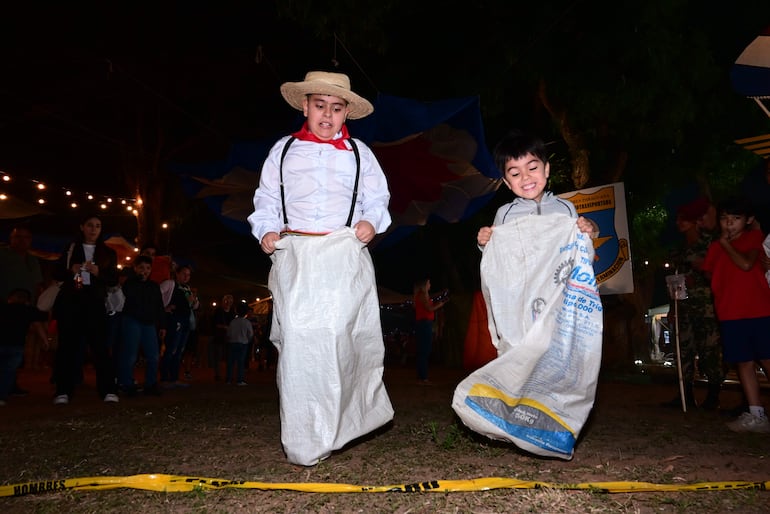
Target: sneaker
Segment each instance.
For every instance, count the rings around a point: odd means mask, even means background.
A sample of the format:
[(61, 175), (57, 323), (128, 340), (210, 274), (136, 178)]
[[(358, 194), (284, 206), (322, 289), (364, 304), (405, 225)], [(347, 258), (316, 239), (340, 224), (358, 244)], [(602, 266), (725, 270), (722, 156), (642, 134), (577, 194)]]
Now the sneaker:
[(105, 395), (104, 400), (105, 403), (117, 403), (119, 402), (119, 398), (116, 394), (110, 393), (109, 393)]
[(243, 381), (239, 381), (238, 383), (237, 381), (237, 386), (247, 386), (248, 384), (247, 382)]
[(770, 433), (770, 420), (765, 416), (759, 417), (754, 415), (749, 412), (745, 412), (733, 421), (726, 424), (731, 431), (740, 432)]
[(69, 403), (69, 396), (66, 394), (62, 394), (56, 396), (53, 401), (54, 406), (55, 405), (65, 405)]

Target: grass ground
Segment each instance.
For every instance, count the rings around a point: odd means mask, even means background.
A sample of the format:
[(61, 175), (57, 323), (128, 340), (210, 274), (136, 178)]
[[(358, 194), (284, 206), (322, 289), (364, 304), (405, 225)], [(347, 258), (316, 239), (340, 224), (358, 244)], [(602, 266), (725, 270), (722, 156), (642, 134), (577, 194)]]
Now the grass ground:
[[(14, 399), (0, 411), (0, 485), (89, 477), (124, 476), (154, 473), (267, 483), (314, 483), (383, 486), (501, 477), (560, 485), (617, 481), (681, 485), (703, 482), (745, 481), (766, 482), (770, 479), (770, 434), (734, 434), (725, 428), (726, 417), (718, 412), (691, 411), (686, 413), (658, 405), (676, 394), (676, 386), (668, 380), (644, 375), (601, 379), (595, 408), (580, 437), (573, 460), (546, 459), (527, 454), (508, 444), (492, 441), (467, 430), (449, 407), (455, 384), (466, 375), (462, 370), (433, 368), (433, 386), (416, 385), (411, 367), (386, 368), (385, 381), (396, 412), (393, 422), (367, 437), (357, 440), (314, 468), (289, 465), (281, 449), (278, 404), (274, 373), (249, 370), (249, 387), (226, 386), (210, 379), (210, 370), (197, 369), (189, 387), (170, 389), (161, 397), (123, 398), (119, 404), (104, 404), (95, 395), (90, 373), (70, 406), (53, 406), (46, 372), (23, 372), (19, 381), (32, 392), (28, 397)], [(384, 512), (415, 513), (442, 512), (620, 512), (624, 513), (681, 512), (770, 512), (770, 490), (661, 491), (641, 493), (608, 493), (547, 488), (478, 490), (467, 492), (363, 493), (335, 493), (248, 489), (195, 490), (188, 492), (157, 492), (132, 489), (61, 491), (15, 497), (0, 497), (3, 512), (129, 512)], [(741, 401), (737, 389), (731, 386), (722, 395), (723, 405), (730, 407)]]

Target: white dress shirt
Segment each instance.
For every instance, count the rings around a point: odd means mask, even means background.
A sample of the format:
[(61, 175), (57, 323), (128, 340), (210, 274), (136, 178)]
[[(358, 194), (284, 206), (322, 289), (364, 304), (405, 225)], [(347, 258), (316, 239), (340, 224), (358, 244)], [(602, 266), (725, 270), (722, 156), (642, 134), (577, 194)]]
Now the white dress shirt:
[[(283, 177), (287, 224), (285, 224), (282, 206), (279, 169), (281, 153), (290, 136), (284, 136), (272, 147), (262, 169), (259, 186), (253, 195), (254, 211), (248, 218), (253, 236), (260, 241), (268, 232), (279, 232), (287, 230), (315, 233), (328, 233), (345, 226), (352, 203), (356, 173), (356, 161), (354, 151), (338, 150), (330, 144), (293, 140), (283, 163)], [(356, 139), (361, 159), (358, 192), (351, 227), (361, 220), (370, 222), (378, 234), (384, 232), (391, 222), (388, 206), (390, 196), (386, 178), (371, 149)]]

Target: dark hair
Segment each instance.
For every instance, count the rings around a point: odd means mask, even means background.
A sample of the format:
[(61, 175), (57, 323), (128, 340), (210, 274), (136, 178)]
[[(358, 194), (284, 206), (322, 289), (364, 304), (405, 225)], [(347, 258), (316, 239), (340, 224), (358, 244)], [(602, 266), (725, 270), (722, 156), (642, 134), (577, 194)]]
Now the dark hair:
[(78, 225), (82, 225), (91, 219), (97, 219), (101, 222), (102, 222), (102, 218), (100, 214), (95, 212), (89, 212), (79, 218), (79, 220)]
[(538, 158), (545, 164), (549, 161), (546, 146), (542, 139), (518, 130), (512, 130), (503, 139), (498, 142), (493, 151), (494, 160), (497, 168), (504, 174), (507, 162), (511, 159), (518, 159), (530, 154)]
[(15, 299), (23, 303), (28, 303), (32, 300), (32, 296), (29, 290), (22, 288), (16, 288), (12, 290), (8, 295), (7, 300)]
[(724, 214), (751, 217), (755, 215), (754, 209), (750, 201), (744, 197), (737, 196), (728, 198), (719, 203), (717, 207), (718, 216)]
[(135, 266), (141, 264), (147, 264), (152, 265), (152, 261), (153, 261), (151, 257), (144, 255), (139, 255), (137, 256), (136, 256), (133, 262), (134, 267)]
[(16, 231), (23, 230), (32, 233), (31, 226), (31, 224), (27, 221), (23, 221), (12, 226), (11, 231), (12, 233), (15, 229)]
[(426, 287), (427, 283), (430, 279), (429, 277), (424, 276), (416, 279), (413, 283), (413, 291), (416, 292)]
[(97, 219), (101, 223), (101, 227), (99, 235), (96, 241), (103, 241), (105, 236), (104, 235), (104, 225), (101, 216), (97, 213), (89, 213), (85, 215), (80, 217), (78, 224), (78, 229), (77, 234), (75, 238), (78, 242), (82, 240), (84, 235), (82, 227), (86, 222), (92, 219)]
[(242, 301), (237, 303), (236, 308), (236, 312), (239, 316), (243, 316), (248, 313), (250, 309), (248, 305), (245, 301)]

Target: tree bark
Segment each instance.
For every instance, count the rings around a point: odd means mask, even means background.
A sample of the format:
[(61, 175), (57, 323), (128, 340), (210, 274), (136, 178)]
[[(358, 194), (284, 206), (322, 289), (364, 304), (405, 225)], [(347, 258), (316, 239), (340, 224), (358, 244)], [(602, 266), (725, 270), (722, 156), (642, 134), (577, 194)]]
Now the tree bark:
[(562, 137), (567, 145), (570, 156), (572, 167), (571, 178), (576, 189), (582, 189), (589, 181), (591, 175), (589, 153), (579, 132), (570, 124), (567, 111), (564, 109), (558, 108), (548, 95), (545, 81), (541, 79), (538, 89), (538, 97), (545, 108), (557, 123), (559, 127)]

